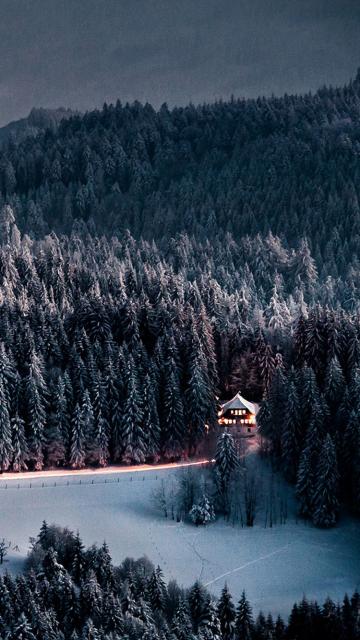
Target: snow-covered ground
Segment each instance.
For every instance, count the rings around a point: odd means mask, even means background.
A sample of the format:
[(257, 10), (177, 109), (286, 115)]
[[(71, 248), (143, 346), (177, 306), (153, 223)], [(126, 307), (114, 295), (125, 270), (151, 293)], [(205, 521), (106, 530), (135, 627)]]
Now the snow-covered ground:
[(250, 530), (219, 521), (203, 529), (162, 518), (155, 508), (152, 494), (163, 478), (168, 483), (172, 482), (175, 471), (164, 470), (130, 474), (61, 478), (42, 478), (29, 481), (9, 482), (0, 481), (0, 536), (11, 540), (20, 550), (12, 552), (4, 568), (14, 572), (20, 568), (29, 546), (29, 537), (37, 535), (43, 519), (79, 530), (86, 544), (108, 542), (114, 562), (119, 563), (127, 556), (138, 557), (145, 554), (156, 564), (160, 564), (167, 579), (175, 578), (186, 587), (199, 578), (217, 595), (226, 581), (236, 599), (244, 588), (255, 609), (287, 615), (292, 604), (304, 595), (322, 601), (328, 594), (336, 599), (360, 586), (360, 523), (350, 519), (343, 520), (340, 526), (329, 531), (318, 530), (290, 516), (286, 525), (277, 525), (272, 528), (264, 528), (263, 516), (258, 517), (258, 524)]

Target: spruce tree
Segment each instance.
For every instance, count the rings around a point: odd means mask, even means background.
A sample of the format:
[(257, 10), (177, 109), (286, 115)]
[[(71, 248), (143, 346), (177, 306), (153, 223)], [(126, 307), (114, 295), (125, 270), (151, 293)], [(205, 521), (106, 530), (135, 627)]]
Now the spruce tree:
[(233, 438), (229, 432), (225, 430), (223, 434), (218, 437), (215, 459), (215, 470), (218, 487), (221, 493), (225, 493), (227, 490), (231, 479), (234, 473), (239, 468), (239, 460)]
[(33, 351), (28, 370), (28, 374), (25, 380), (25, 391), (27, 406), (27, 422), (30, 434), (30, 442), (31, 456), (34, 461), (36, 470), (41, 470), (44, 463), (44, 448), (45, 438), (46, 414), (47, 390), (43, 375), (41, 359)]
[(33, 632), (32, 628), (27, 619), (24, 613), (21, 613), (20, 617), (14, 626), (13, 632), (10, 632), (8, 636), (8, 640), (36, 640), (36, 637)]
[(93, 409), (89, 391), (87, 389), (82, 396), (81, 409), (81, 418), (83, 429), (84, 445), (85, 447), (86, 457), (89, 461), (93, 461), (93, 451), (95, 444), (95, 423)]
[(324, 388), (325, 397), (328, 404), (332, 409), (333, 413), (336, 407), (342, 399), (345, 386), (345, 380), (338, 358), (334, 355), (328, 364), (325, 375)]
[(164, 611), (166, 598), (166, 586), (163, 579), (162, 572), (159, 565), (153, 572), (150, 578), (148, 586), (148, 595), (153, 611)]
[(113, 364), (110, 357), (106, 367), (105, 375), (106, 399), (106, 408), (105, 417), (109, 426), (109, 432), (110, 436), (109, 441), (110, 448), (113, 459), (119, 459), (119, 444), (121, 440), (121, 405), (119, 393), (119, 386), (117, 378), (120, 374), (116, 375)]
[(238, 605), (236, 612), (235, 629), (235, 636), (236, 640), (252, 640), (252, 633), (254, 624), (253, 620), (251, 607), (246, 597), (245, 591), (243, 591), (240, 599)]
[[(64, 450), (65, 459), (68, 460), (69, 456), (70, 448), (71, 431), (70, 426), (70, 413), (69, 400), (67, 392), (67, 388), (65, 382), (65, 376), (59, 376), (54, 395), (53, 408), (53, 425), (54, 433), (59, 444), (62, 443)], [(67, 384), (71, 384), (69, 380)]]
[(192, 332), (189, 350), (189, 360), (187, 376), (188, 380), (185, 395), (186, 402), (185, 406), (188, 424), (189, 440), (189, 447), (190, 453), (195, 453), (196, 446), (203, 436), (205, 431), (205, 424), (214, 424), (215, 420), (215, 395), (208, 376), (207, 364), (198, 335), (195, 331), (194, 327), (191, 327)]
[(103, 415), (101, 409), (100, 409), (95, 420), (94, 435), (94, 444), (92, 452), (92, 459), (98, 464), (103, 467), (108, 464), (109, 456), (109, 426), (106, 419)]
[(11, 462), (13, 450), (11, 432), (11, 428), (8, 404), (5, 393), (3, 377), (0, 377), (0, 471), (6, 471), (9, 467)]
[(220, 621), (218, 616), (215, 604), (211, 600), (207, 605), (201, 620), (199, 627), (198, 634), (199, 640), (222, 640), (221, 629)]
[(71, 426), (71, 440), (70, 463), (73, 468), (79, 469), (85, 466), (85, 446), (84, 427), (82, 417), (82, 413), (79, 404), (77, 403), (74, 410)]
[(223, 640), (233, 640), (234, 636), (235, 624), (235, 619), (236, 617), (234, 604), (233, 604), (231, 595), (226, 584), (225, 584), (220, 597), (217, 608), (219, 618), (220, 622), (221, 632)]
[(178, 377), (175, 368), (175, 362), (172, 360), (172, 368), (169, 374), (165, 380), (165, 385), (163, 393), (163, 404), (161, 413), (162, 419), (162, 448), (164, 456), (168, 458), (179, 457), (184, 452), (185, 438), (185, 431), (183, 403), (182, 402)]
[(319, 459), (317, 476), (314, 489), (313, 506), (313, 521), (316, 526), (323, 527), (330, 527), (335, 525), (338, 517), (339, 505), (338, 497), (339, 481), (335, 448), (330, 434), (327, 434), (323, 442)]
[(188, 608), (184, 600), (181, 599), (176, 610), (171, 622), (171, 630), (177, 640), (187, 640), (191, 637), (192, 627)]
[(140, 463), (145, 461), (146, 455), (146, 435), (143, 430), (144, 418), (143, 402), (133, 356), (129, 355), (127, 360), (126, 383), (126, 396), (123, 409), (122, 421), (123, 459), (126, 463), (136, 462)]
[(188, 603), (193, 625), (194, 632), (197, 633), (200, 624), (206, 611), (206, 608), (208, 604), (208, 599), (207, 594), (204, 588), (198, 580), (194, 584), (190, 589), (188, 593)]
[(300, 434), (301, 412), (300, 402), (294, 381), (289, 383), (288, 389), (288, 393), (284, 411), (282, 434), (282, 466), (286, 478), (293, 483), (296, 479), (296, 472), (299, 460), (300, 442)]
[(23, 419), (17, 414), (11, 419), (12, 443), (13, 450), (12, 463), (12, 467), (13, 471), (19, 472), (27, 469), (27, 463), (29, 455)]
[(314, 484), (315, 480), (315, 472), (319, 454), (320, 446), (319, 434), (315, 423), (312, 421), (309, 425), (306, 440), (301, 454), (297, 473), (296, 494), (299, 501), (300, 510), (300, 514), (305, 517), (311, 516), (313, 511)]
[(157, 460), (159, 456), (160, 446), (160, 424), (156, 399), (156, 390), (155, 392), (156, 383), (154, 377), (147, 373), (145, 377), (143, 389), (143, 405), (144, 409), (143, 430), (146, 440), (146, 456), (151, 458)]

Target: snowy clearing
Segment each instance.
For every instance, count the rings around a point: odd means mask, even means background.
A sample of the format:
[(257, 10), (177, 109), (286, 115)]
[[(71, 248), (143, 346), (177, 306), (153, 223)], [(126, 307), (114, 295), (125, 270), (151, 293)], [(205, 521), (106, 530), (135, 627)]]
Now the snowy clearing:
[(119, 563), (127, 556), (138, 557), (146, 554), (155, 564), (160, 564), (167, 579), (175, 578), (186, 587), (199, 577), (214, 594), (218, 594), (226, 581), (236, 599), (244, 588), (256, 611), (260, 609), (286, 615), (294, 601), (305, 596), (322, 600), (328, 595), (336, 599), (360, 586), (360, 549), (359, 522), (345, 518), (337, 528), (327, 531), (316, 529), (290, 516), (287, 524), (265, 529), (261, 514), (254, 528), (243, 528), (221, 521), (204, 528), (163, 519), (154, 506), (152, 494), (162, 479), (171, 483), (177, 470), (154, 470), (143, 473), (114, 475), (110, 473), (104, 478), (95, 474), (81, 478), (37, 478), (30, 481), (11, 482), (0, 481), (0, 500), (2, 516), (0, 534), (19, 547), (19, 551), (12, 551), (2, 569), (16, 572), (20, 569), (29, 547), (29, 537), (37, 535), (43, 519), (79, 530), (86, 545), (107, 540), (114, 562)]

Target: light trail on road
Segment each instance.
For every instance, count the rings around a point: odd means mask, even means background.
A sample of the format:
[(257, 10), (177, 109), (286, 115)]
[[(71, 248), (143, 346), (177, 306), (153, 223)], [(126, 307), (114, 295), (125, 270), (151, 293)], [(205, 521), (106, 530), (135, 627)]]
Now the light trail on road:
[(154, 465), (144, 465), (122, 466), (112, 466), (101, 468), (87, 468), (78, 470), (66, 469), (58, 469), (39, 471), (27, 471), (18, 473), (14, 472), (0, 474), (0, 483), (3, 482), (63, 477), (97, 475), (114, 475), (130, 473), (139, 473), (178, 469), (182, 468), (205, 465), (214, 462), (214, 460), (202, 459), (202, 460)]

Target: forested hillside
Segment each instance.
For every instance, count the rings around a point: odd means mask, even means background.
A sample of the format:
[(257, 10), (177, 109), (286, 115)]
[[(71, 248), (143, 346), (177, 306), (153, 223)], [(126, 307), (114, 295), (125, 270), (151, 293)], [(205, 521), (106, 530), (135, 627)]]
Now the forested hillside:
[(240, 389), (248, 399), (263, 402), (258, 421), (277, 465), (297, 487), (302, 512), (324, 527), (336, 523), (341, 501), (359, 511), (360, 469), (360, 416), (359, 227), (360, 75), (344, 89), (322, 89), (315, 95), (249, 100), (155, 111), (148, 105), (117, 105), (62, 121), (59, 127), (5, 146), (0, 153), (1, 212), (0, 219), (0, 464), (2, 470), (61, 465), (80, 468), (87, 464), (169, 459), (192, 454), (215, 423), (217, 395), (224, 399)]
[(26, 138), (35, 137), (41, 132), (48, 130), (55, 132), (58, 126), (62, 120), (73, 116), (77, 112), (62, 108), (55, 109), (33, 108), (27, 117), (12, 122), (0, 128), (0, 144), (4, 145), (8, 143), (12, 145), (19, 143)]
[(0, 154), (0, 185), (3, 199), (12, 205), (20, 229), (38, 237), (52, 230), (69, 233), (76, 220), (85, 220), (91, 232), (114, 234), (129, 229), (136, 238), (171, 237), (181, 230), (200, 239), (211, 240), (228, 232), (237, 240), (240, 236), (272, 233), (281, 236), (293, 246), (304, 235), (311, 239), (312, 252), (319, 268), (327, 261), (330, 275), (344, 274), (359, 248), (359, 230), (360, 75), (343, 88), (323, 88), (313, 95), (238, 101), (171, 109), (165, 105), (157, 112), (149, 104), (115, 105), (62, 121), (59, 128), (43, 132), (18, 144), (11, 143)]
[[(330, 501), (322, 493), (315, 500), (327, 512), (317, 523), (329, 525), (336, 521), (341, 497), (358, 510), (359, 482), (359, 320), (357, 310), (347, 308), (348, 300), (342, 300), (343, 288), (328, 288), (319, 280), (306, 244), (290, 255), (278, 239), (270, 236), (265, 240), (245, 238), (238, 244), (227, 238), (226, 249), (221, 241), (203, 245), (183, 235), (159, 248), (154, 242), (136, 241), (128, 234), (121, 240), (74, 235), (60, 239), (54, 234), (35, 242), (19, 235), (10, 207), (4, 207), (1, 216), (2, 246), (0, 250), (0, 338), (0, 462), (2, 470), (67, 464), (77, 469), (89, 463), (134, 462), (192, 454), (216, 419), (216, 396), (225, 397), (240, 389), (250, 398), (263, 401), (259, 421), (263, 434), (268, 436), (274, 457), (291, 482), (298, 479), (303, 515), (312, 515), (315, 484), (321, 492), (317, 463), (326, 449), (330, 456), (321, 478), (331, 489)], [(266, 261), (267, 268), (258, 270), (259, 260)]]
[(351, 599), (347, 595), (339, 606), (328, 598), (322, 607), (305, 599), (293, 607), (288, 624), (279, 616), (276, 620), (261, 613), (255, 619), (244, 591), (238, 603), (234, 602), (228, 588), (224, 587), (221, 597), (216, 602), (198, 580), (190, 589), (181, 588), (174, 580), (166, 584), (160, 567), (155, 568), (146, 557), (135, 560), (128, 558), (119, 566), (113, 566), (106, 542), (100, 548), (93, 546), (86, 550), (78, 533), (76, 537), (70, 530), (48, 525), (44, 521), (37, 539), (33, 541), (26, 574), (13, 578), (9, 575), (0, 578), (0, 637), (5, 640), (153, 640), (305, 640), (317, 640), (322, 637), (337, 640), (359, 639), (359, 594), (355, 592)]

